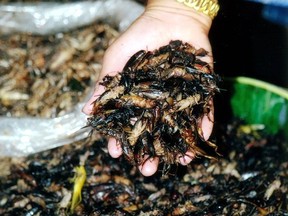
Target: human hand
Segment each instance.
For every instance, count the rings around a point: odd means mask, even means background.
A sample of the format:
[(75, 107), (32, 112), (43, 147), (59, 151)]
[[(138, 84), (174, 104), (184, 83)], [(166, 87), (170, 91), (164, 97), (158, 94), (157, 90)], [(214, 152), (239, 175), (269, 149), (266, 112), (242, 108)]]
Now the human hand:
[[(129, 58), (135, 53), (140, 50), (147, 50), (152, 51), (162, 46), (167, 44), (172, 40), (181, 40), (189, 43), (197, 49), (204, 48), (209, 54), (204, 61), (208, 62), (212, 67), (213, 62), (211, 48), (208, 36), (212, 21), (210, 17), (187, 7), (173, 0), (149, 0), (145, 12), (116, 40), (110, 46), (105, 53), (101, 73), (99, 79), (100, 82), (104, 76), (108, 75), (113, 76), (122, 70)], [(200, 125), (202, 129), (204, 139), (207, 140), (212, 132), (214, 116), (213, 104), (211, 101), (211, 110), (207, 116), (204, 116)], [(143, 164), (138, 167), (141, 173), (145, 176), (152, 176), (157, 170), (159, 162), (159, 158), (154, 158), (150, 158)], [(97, 97), (104, 92), (104, 87), (97, 83), (94, 93), (83, 109), (84, 113), (89, 114), (92, 112), (93, 104)], [(108, 140), (108, 150), (111, 156), (115, 158), (119, 157), (122, 153), (122, 148), (113, 137)], [(189, 164), (195, 156), (192, 152), (188, 151), (184, 156), (179, 156), (179, 163), (183, 165)]]

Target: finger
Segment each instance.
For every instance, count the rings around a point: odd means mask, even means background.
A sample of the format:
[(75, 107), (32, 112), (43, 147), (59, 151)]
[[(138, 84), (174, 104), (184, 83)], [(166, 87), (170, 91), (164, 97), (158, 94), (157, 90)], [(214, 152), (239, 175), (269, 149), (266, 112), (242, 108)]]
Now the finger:
[(203, 117), (201, 127), (203, 132), (203, 136), (204, 140), (208, 140), (212, 132), (213, 128), (213, 122), (211, 121), (212, 119), (211, 120), (211, 115), (209, 115), (210, 113), (207, 115), (206, 115)]
[(214, 105), (212, 100), (210, 101), (209, 102), (210, 111), (205, 115), (204, 115), (200, 123), (200, 126), (202, 130), (203, 134), (203, 136), (204, 140), (208, 140), (212, 132), (214, 123)]
[(193, 152), (189, 151), (188, 151), (183, 155), (179, 155), (179, 158), (178, 159), (180, 164), (184, 166), (188, 165), (195, 157), (195, 154)]
[(120, 144), (118, 143), (117, 143), (116, 139), (112, 138), (109, 138), (108, 143), (108, 151), (111, 157), (116, 158), (120, 157), (122, 153), (122, 148)]
[(145, 177), (151, 176), (156, 173), (157, 169), (158, 169), (159, 159), (158, 157), (146, 159), (150, 156), (146, 155), (144, 158), (144, 164), (143, 164), (138, 167), (140, 171), (143, 174), (141, 175), (147, 176)]

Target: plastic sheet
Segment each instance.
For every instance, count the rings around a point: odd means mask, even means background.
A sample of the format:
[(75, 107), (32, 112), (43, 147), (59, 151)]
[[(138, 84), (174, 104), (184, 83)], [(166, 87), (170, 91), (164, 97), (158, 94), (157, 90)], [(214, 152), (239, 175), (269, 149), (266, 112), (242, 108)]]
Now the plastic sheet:
[(63, 3), (61, 4), (53, 2), (38, 3), (32, 4), (17, 3), (11, 4), (0, 4), (0, 33), (26, 32), (30, 32), (28, 33), (43, 35), (66, 31), (82, 26), (87, 25), (97, 20), (103, 20), (108, 23), (118, 26), (119, 30), (122, 31), (126, 29), (144, 10), (143, 6), (135, 2), (128, 0), (100, 0), (96, 1), (88, 1), (69, 3)]
[[(102, 20), (113, 25), (118, 26), (119, 31), (124, 31), (144, 10), (143, 6), (128, 0), (108, 0), (104, 1), (90, 1), (60, 4), (53, 3), (19, 4), (0, 5), (0, 28), (3, 33), (26, 32), (43, 35), (66, 31), (80, 27), (89, 24), (98, 20)], [(30, 154), (49, 149), (74, 142), (87, 137), (91, 129), (83, 128), (86, 124), (86, 116), (80, 111), (85, 103), (81, 103), (74, 107), (73, 111), (63, 116), (52, 119), (48, 119), (29, 117), (22, 118), (4, 117), (0, 117), (0, 156), (26, 156)]]
[(63, 116), (49, 119), (39, 118), (32, 118), (26, 117), (22, 118), (4, 117), (0, 118), (1, 125), (0, 126), (0, 156), (23, 156), (48, 149), (49, 149), (80, 140), (88, 136), (91, 129), (82, 127), (85, 126), (86, 118), (84, 114), (80, 111), (84, 104), (78, 104), (73, 111)]

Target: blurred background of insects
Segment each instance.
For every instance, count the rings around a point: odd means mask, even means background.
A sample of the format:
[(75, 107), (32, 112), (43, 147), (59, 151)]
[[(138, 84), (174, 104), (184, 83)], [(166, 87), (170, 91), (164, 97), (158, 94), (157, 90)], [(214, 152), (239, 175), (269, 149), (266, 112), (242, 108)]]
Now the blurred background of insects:
[[(1, 170), (0, 179), (0, 214), (5, 215), (25, 214), (30, 215), (40, 214), (45, 215), (89, 214), (100, 215), (140, 215), (192, 215), (204, 215), (212, 212), (216, 214), (261, 215), (275, 214), (284, 215), (288, 213), (287, 194), (287, 159), (281, 157), (283, 152), (282, 145), (284, 141), (282, 137), (267, 135), (260, 125), (246, 125), (235, 120), (226, 125), (216, 124), (214, 139), (221, 143), (223, 158), (219, 161), (211, 161), (202, 157), (187, 167), (174, 167), (169, 175), (161, 179), (161, 172), (151, 178), (145, 178), (138, 173), (136, 168), (122, 159), (113, 159), (107, 154), (106, 141), (96, 134), (89, 140), (80, 141), (55, 149), (19, 158), (1, 158), (0, 163)], [(6, 36), (1, 35), (0, 44), (0, 80), (1, 104), (0, 115), (15, 116), (56, 117), (70, 111), (79, 101), (83, 100), (97, 78), (101, 65), (103, 54), (108, 45), (119, 33), (116, 29), (104, 23), (98, 23), (69, 32), (43, 37), (21, 34)], [(212, 27), (210, 35), (215, 57), (215, 70), (222, 76), (246, 75), (265, 80), (287, 88), (287, 32), (286, 28), (263, 19), (261, 12), (262, 5), (244, 1), (228, 1), (220, 1), (222, 8)]]

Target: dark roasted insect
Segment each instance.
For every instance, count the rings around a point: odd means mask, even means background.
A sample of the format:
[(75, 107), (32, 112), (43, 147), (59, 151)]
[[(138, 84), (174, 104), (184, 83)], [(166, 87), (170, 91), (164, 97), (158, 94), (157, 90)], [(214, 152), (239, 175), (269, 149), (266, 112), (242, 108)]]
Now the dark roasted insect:
[(32, 208), (23, 215), (28, 216), (32, 216), (40, 214), (38, 213), (41, 212), (41, 207), (39, 205), (35, 205), (35, 203), (33, 208)]
[(145, 56), (147, 53), (147, 52), (143, 50), (139, 50), (141, 51), (136, 52), (128, 61), (125, 66), (124, 65), (123, 71), (131, 70), (133, 66), (134, 68), (136, 64), (137, 67), (138, 65)]
[(177, 163), (179, 155), (185, 155), (188, 150), (196, 154), (209, 157), (216, 155), (205, 150), (211, 148), (216, 150), (216, 146), (208, 142), (203, 141), (201, 131), (198, 126), (198, 121), (210, 111), (209, 102), (218, 90), (217, 84), (219, 79), (213, 72), (208, 64), (200, 59), (208, 54), (204, 49), (197, 50), (192, 46), (177, 40), (152, 52), (142, 50), (136, 53), (129, 59), (122, 72), (113, 77), (109, 76), (105, 76), (101, 84), (107, 89), (94, 103), (93, 116), (88, 119), (88, 125), (105, 135), (113, 136), (120, 142), (123, 149), (124, 154), (128, 160), (134, 164), (141, 164), (151, 157), (159, 157), (166, 167), (170, 167), (169, 164)]
[[(147, 131), (146, 131), (140, 135), (135, 145), (134, 152), (134, 158), (136, 162), (137, 165), (140, 165), (144, 163), (149, 159), (156, 156), (155, 149), (153, 143), (153, 138), (152, 134)], [(145, 158), (144, 160), (145, 156), (149, 156), (146, 159)]]
[(174, 65), (178, 65), (185, 66), (193, 65), (195, 59), (195, 55), (193, 53), (189, 53), (182, 50), (180, 51), (176, 50), (171, 52), (170, 58), (169, 60), (170, 64)]

